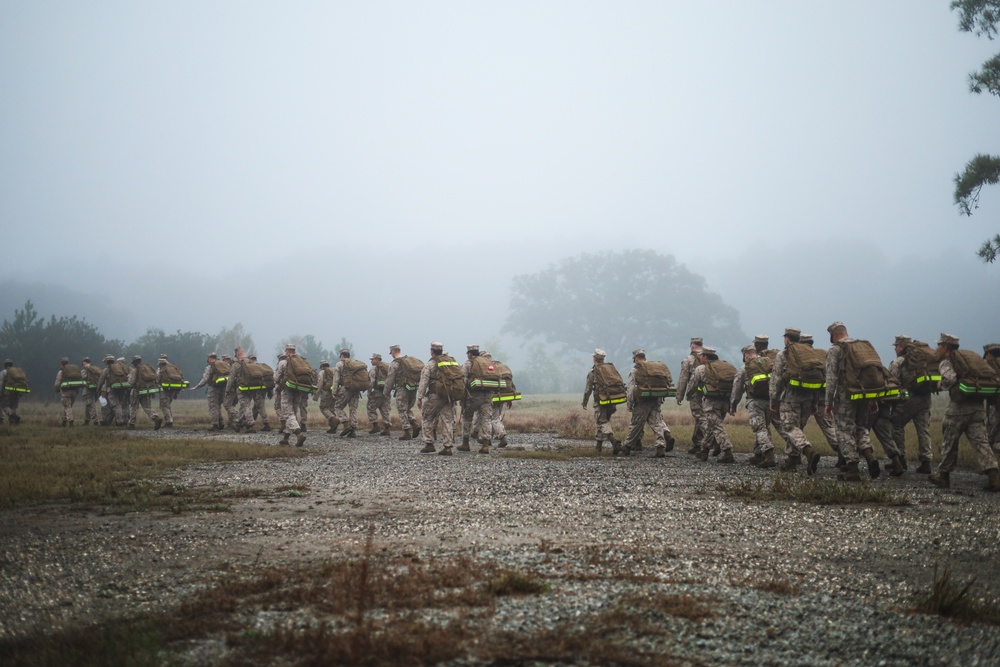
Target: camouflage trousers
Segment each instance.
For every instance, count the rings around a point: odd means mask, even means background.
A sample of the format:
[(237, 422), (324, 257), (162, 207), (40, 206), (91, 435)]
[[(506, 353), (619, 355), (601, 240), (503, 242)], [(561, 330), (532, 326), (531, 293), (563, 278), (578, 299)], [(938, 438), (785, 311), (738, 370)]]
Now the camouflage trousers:
[(930, 430), (931, 412), (931, 395), (921, 396), (912, 395), (905, 400), (898, 401), (893, 405), (891, 418), (893, 435), (896, 449), (905, 457), (906, 445), (905, 426), (912, 421), (915, 428), (918, 442), (918, 461), (930, 463), (932, 459), (932, 450)]
[(111, 389), (108, 393), (107, 397), (109, 418), (114, 420), (115, 424), (121, 426), (127, 424), (128, 415), (127, 408), (130, 398), (128, 389)]
[(384, 427), (387, 428), (391, 425), (391, 410), (390, 399), (381, 391), (369, 391), (366, 408), (368, 420), (370, 425), (375, 425), (378, 421), (378, 417), (381, 416)]
[(441, 433), (442, 441), (446, 446), (450, 446), (454, 436), (455, 406), (444, 397), (437, 394), (430, 394), (423, 399), (421, 411), (422, 425), (421, 435), (425, 444), (433, 445), (437, 438), (439, 427)]
[(814, 398), (811, 394), (792, 388), (786, 388), (781, 398), (779, 405), (780, 419), (786, 444), (785, 453), (791, 455), (800, 455), (806, 446), (811, 447), (811, 443), (805, 435), (802, 428), (812, 413)]
[(350, 428), (357, 428), (357, 413), (360, 397), (360, 392), (340, 387), (334, 397), (334, 416), (342, 423), (347, 423)]
[(262, 428), (269, 428), (269, 418), (266, 406), (267, 392), (266, 388), (258, 390), (253, 390), (249, 391), (252, 406), (251, 411), (251, 425), (255, 424), (258, 416), (262, 419)]
[(462, 438), (471, 437), (473, 430), (473, 419), (475, 418), (480, 425), (479, 438), (490, 439), (492, 434), (492, 393), (479, 391), (477, 392), (468, 392), (462, 400)]
[(223, 426), (222, 411), (223, 402), (225, 397), (225, 389), (224, 385), (217, 385), (215, 386), (209, 386), (207, 392), (207, 401), (210, 421), (212, 425), (220, 427)]
[(722, 451), (731, 450), (732, 444), (724, 428), (723, 423), (729, 408), (729, 400), (725, 397), (703, 397), (702, 403), (705, 425), (705, 434), (704, 449), (711, 449), (717, 445)]
[(835, 453), (839, 453), (839, 441), (834, 420), (826, 417), (825, 412), (825, 406), (817, 399), (815, 399), (810, 409), (811, 413), (807, 415), (801, 425), (802, 430), (806, 427), (809, 417), (813, 418), (823, 434), (829, 446)]
[(956, 404), (953, 400), (949, 404), (942, 422), (942, 432), (943, 438), (941, 454), (942, 460), (938, 468), (939, 472), (950, 473), (956, 466), (958, 455), (958, 445), (960, 437), (964, 433), (977, 456), (980, 467), (984, 471), (998, 468), (997, 459), (989, 445), (985, 425), (986, 414), (982, 403)]
[(293, 390), (289, 388), (285, 388), (281, 390), (281, 416), (284, 432), (291, 433), (301, 429), (298, 416), (303, 406), (307, 407), (309, 394), (305, 392)]
[(870, 439), (868, 426), (871, 416), (871, 400), (850, 401), (844, 400), (837, 403), (833, 409), (839, 444), (839, 452), (849, 464), (858, 461), (860, 452), (873, 449)]
[(78, 393), (78, 389), (62, 389), (60, 392), (60, 398), (62, 410), (62, 422), (65, 423), (74, 421), (73, 407)]
[(155, 422), (158, 418), (156, 411), (152, 407), (152, 396), (149, 394), (139, 394), (138, 391), (133, 391), (131, 396), (130, 405), (130, 411), (128, 424), (133, 427), (136, 423), (137, 417), (140, 406), (150, 420)]
[(895, 402), (891, 403), (882, 403), (879, 408), (878, 412), (870, 416), (870, 424), (871, 430), (882, 445), (885, 455), (891, 459), (897, 456), (902, 456), (906, 454), (898, 450), (893, 436), (892, 419), (892, 415), (896, 407)]
[(228, 425), (239, 424), (240, 414), (238, 392), (236, 388), (224, 392), (223, 406), (227, 412)]
[(416, 400), (416, 390), (409, 391), (404, 388), (396, 389), (395, 398), (398, 415), (404, 432), (409, 432), (418, 425), (413, 410)]
[(602, 406), (595, 403), (594, 407), (595, 429), (595, 437), (598, 441), (613, 440), (613, 430), (611, 424), (611, 419), (616, 410), (616, 405), (608, 405)]
[(327, 423), (331, 423), (331, 420), (335, 418), (334, 407), (335, 402), (332, 394), (327, 388), (318, 392), (315, 396), (318, 403), (321, 414)]
[(770, 435), (770, 428), (771, 418), (769, 401), (762, 399), (751, 399), (747, 401), (748, 420), (755, 439), (754, 454), (764, 454), (774, 448)]
[[(510, 407), (509, 402), (503, 402), (497, 401), (492, 403), (491, 411), (492, 423), (491, 421), (492, 430), (492, 436), (494, 440), (498, 440), (502, 438), (506, 437), (506, 431), (503, 422), (503, 412)], [(478, 432), (474, 425), (473, 435), (477, 434)]]
[(664, 420), (661, 410), (662, 401), (658, 399), (640, 398), (636, 402), (631, 411), (630, 427), (624, 443), (627, 448), (640, 441), (647, 425), (654, 432), (654, 446), (659, 447), (666, 447), (666, 436), (670, 433)]
[(99, 403), (98, 396), (96, 389), (87, 388), (83, 390), (84, 408), (84, 417), (85, 423), (98, 423), (100, 419), (97, 408)]
[(987, 406), (986, 411), (986, 424), (988, 441), (992, 449), (996, 452), (1000, 447), (1000, 406), (995, 402)]
[(238, 417), (236, 423), (240, 426), (251, 428), (255, 425), (254, 410), (254, 390), (238, 391)]
[(165, 424), (169, 426), (173, 424), (172, 402), (179, 396), (179, 390), (162, 390), (159, 394), (159, 407)]
[(703, 448), (707, 438), (706, 425), (707, 424), (704, 413), (703, 401), (701, 395), (696, 393), (696, 394), (688, 396), (689, 408), (692, 415), (694, 426), (692, 434), (692, 445), (696, 448)]

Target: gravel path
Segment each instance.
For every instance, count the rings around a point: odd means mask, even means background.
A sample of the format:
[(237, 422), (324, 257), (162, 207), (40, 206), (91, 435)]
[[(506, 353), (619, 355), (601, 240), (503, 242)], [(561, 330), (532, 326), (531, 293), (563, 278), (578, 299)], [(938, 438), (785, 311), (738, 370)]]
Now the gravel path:
[[(508, 630), (530, 632), (611, 608), (624, 594), (686, 593), (712, 601), (714, 616), (702, 622), (670, 618), (673, 644), (661, 648), (680, 662), (753, 665), (1000, 665), (1000, 627), (962, 624), (904, 611), (917, 595), (929, 591), (935, 563), (952, 567), (956, 582), (979, 576), (972, 593), (986, 602), (1000, 607), (1000, 496), (980, 491), (984, 478), (968, 469), (954, 474), (950, 491), (936, 490), (915, 473), (872, 482), (896, 488), (913, 502), (909, 505), (822, 506), (784, 502), (758, 503), (729, 498), (715, 488), (721, 481), (767, 480), (776, 473), (751, 468), (739, 454), (735, 466), (703, 463), (679, 450), (653, 460), (648, 449), (627, 459), (579, 457), (564, 461), (460, 453), (452, 457), (417, 454), (420, 444), (366, 434), (352, 441), (311, 431), (305, 448), (317, 454), (304, 459), (205, 465), (182, 471), (169, 480), (181, 488), (209, 486), (266, 490), (265, 495), (233, 501), (229, 512), (103, 514), (50, 506), (0, 514), (0, 639), (113, 614), (129, 614), (171, 605), (215, 576), (256, 565), (324, 559), (361, 550), (370, 531), (377, 549), (422, 558), (460, 554), (547, 576), (554, 584), (547, 594), (502, 599), (491, 622)], [(512, 449), (543, 450), (590, 443), (559, 440), (548, 434), (512, 434)], [(771, 593), (754, 586), (778, 579), (798, 593)], [(275, 434), (221, 435), (206, 437), (277, 442)], [(832, 460), (825, 459), (818, 474), (833, 479)], [(649, 575), (651, 581), (613, 576), (624, 571)], [(191, 431), (162, 431), (156, 437), (190, 437)], [(278, 493), (276, 489), (298, 485), (304, 490)]]

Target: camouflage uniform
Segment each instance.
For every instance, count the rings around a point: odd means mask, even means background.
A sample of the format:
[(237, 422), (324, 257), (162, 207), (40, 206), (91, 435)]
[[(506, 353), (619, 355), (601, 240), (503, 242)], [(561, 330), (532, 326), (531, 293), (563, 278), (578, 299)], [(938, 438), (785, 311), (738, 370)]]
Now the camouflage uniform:
[(99, 390), (107, 399), (107, 413), (104, 423), (110, 424), (113, 417), (114, 425), (123, 426), (127, 423), (126, 403), (129, 399), (130, 389), (126, 387), (112, 388), (112, 377), (110, 373), (110, 363), (123, 363), (112, 359), (110, 361), (106, 359), (106, 367), (102, 373), (99, 383)]
[(162, 421), (156, 412), (152, 407), (152, 397), (150, 393), (140, 394), (140, 386), (139, 369), (136, 360), (133, 358), (133, 367), (129, 374), (129, 384), (131, 385), (130, 400), (130, 412), (128, 424), (129, 428), (134, 428), (136, 423), (138, 413), (140, 406), (154, 424), (154, 429), (159, 429)]
[(626, 387), (627, 400), (626, 405), (631, 414), (630, 427), (624, 443), (624, 452), (627, 456), (634, 445), (641, 440), (647, 424), (654, 433), (654, 444), (657, 449), (657, 456), (661, 456), (669, 440), (672, 448), (673, 440), (662, 414), (661, 407), (664, 399), (659, 397), (644, 397), (636, 396), (637, 387), (635, 377), (635, 366), (628, 375)]
[[(339, 422), (348, 424), (348, 428), (356, 430), (357, 426), (357, 413), (360, 397), (360, 391), (348, 389), (342, 385), (345, 371), (344, 359), (341, 359), (333, 368), (331, 388), (334, 399), (334, 415)], [(345, 406), (348, 410), (345, 413)]]
[[(835, 344), (828, 350), (826, 364), (826, 381), (825, 404), (833, 410), (840, 448), (839, 452), (848, 464), (857, 464), (860, 452), (863, 456), (867, 451), (866, 460), (870, 456), (873, 448), (870, 440), (868, 427), (871, 409), (871, 401), (866, 399), (852, 401), (848, 399), (845, 384), (845, 349), (839, 344)], [(845, 338), (838, 343), (850, 343), (855, 339)]]
[(299, 445), (304, 441), (304, 434), (301, 433), (302, 429), (297, 416), (303, 404), (307, 404), (309, 396), (307, 392), (292, 389), (285, 384), (285, 377), (288, 370), (288, 357), (279, 361), (274, 371), (275, 392), (280, 388), (281, 400), (281, 416), (284, 438), (282, 442), (287, 443), (289, 434), (295, 434), (299, 436)]
[(215, 382), (213, 364), (209, 362), (204, 371), (201, 379), (195, 386), (188, 388), (193, 391), (203, 386), (207, 386), (207, 399), (210, 421), (213, 427), (218, 430), (222, 430), (223, 426), (222, 410), (222, 406), (225, 396), (225, 382)]
[(453, 437), (455, 414), (454, 402), (446, 395), (433, 392), (433, 383), (437, 376), (437, 357), (433, 356), (424, 366), (417, 391), (418, 399), (421, 403), (422, 433), (425, 446), (422, 452), (429, 453), (434, 451), (439, 425), (441, 430), (441, 435), (444, 448), (440, 453), (450, 454)]
[(480, 426), (479, 441), (483, 447), (480, 451), (488, 450), (492, 434), (492, 403), (493, 391), (470, 390), (470, 384), (474, 379), (472, 374), (473, 358), (479, 354), (478, 346), (469, 346), (468, 360), (462, 366), (466, 386), (461, 409), (463, 446), (467, 445), (468, 441), (472, 434), (474, 417)]
[(78, 395), (78, 387), (62, 388), (63, 376), (63, 371), (61, 368), (57, 373), (54, 384), (54, 390), (59, 394), (62, 408), (62, 417), (61, 424), (72, 426), (74, 422), (73, 406)]
[[(995, 398), (986, 402), (986, 425), (988, 442), (995, 453), (1000, 453), (1000, 398)], [(994, 343), (984, 345), (984, 357), (1000, 376), (1000, 344)]]
[(179, 397), (180, 390), (176, 388), (165, 388), (162, 386), (163, 380), (162, 374), (163, 366), (170, 362), (162, 358), (158, 361), (157, 370), (157, 383), (161, 388), (159, 395), (159, 407), (165, 426), (169, 428), (173, 426), (172, 402)]
[[(391, 424), (391, 409), (389, 393), (386, 389), (387, 385), (385, 381), (387, 378), (388, 364), (382, 361), (380, 356), (372, 356), (369, 372), (369, 388), (367, 402), (367, 417), (373, 434), (381, 429), (382, 435), (388, 435)], [(378, 428), (378, 419), (380, 415), (382, 419), (382, 429)], [(383, 374), (382, 384), (379, 385), (379, 373)]]
[(805, 390), (791, 386), (783, 381), (786, 364), (786, 350), (780, 350), (774, 359), (771, 377), (769, 381), (769, 396), (771, 404), (779, 406), (779, 417), (782, 427), (780, 432), (786, 440), (786, 454), (799, 457), (811, 443), (805, 435), (802, 428), (812, 413), (816, 392)]
[(97, 388), (97, 383), (101, 374), (95, 367), (93, 369), (89, 359), (85, 359), (81, 366), (84, 377), (87, 383), (83, 390), (83, 397), (85, 405), (84, 425), (91, 423), (97, 424), (101, 421), (98, 412), (97, 407), (99, 403), (99, 396)]
[(404, 432), (403, 439), (410, 439), (412, 433), (417, 431), (419, 427), (412, 409), (416, 403), (417, 388), (410, 390), (406, 388), (401, 369), (403, 356), (395, 357), (390, 363), (385, 383), (384, 393), (387, 398), (394, 391), (398, 415)]
[(318, 402), (320, 411), (322, 416), (326, 421), (329, 427), (328, 432), (335, 433), (340, 421), (335, 417), (334, 406), (334, 398), (331, 389), (333, 378), (333, 372), (328, 362), (324, 360), (321, 364), (318, 373), (318, 391), (313, 396), (313, 400)]
[(938, 468), (938, 474), (949, 474), (956, 466), (958, 455), (958, 445), (960, 437), (964, 433), (977, 456), (980, 467), (984, 472), (998, 469), (998, 461), (988, 443), (985, 424), (985, 411), (983, 398), (962, 397), (956, 390), (951, 391), (957, 384), (959, 379), (949, 356), (940, 361), (941, 389), (949, 390), (950, 398), (942, 423), (942, 431), (943, 439), (941, 453), (942, 460)]
[[(611, 419), (617, 409), (616, 405), (601, 405), (597, 393), (596, 374), (593, 366), (587, 375), (582, 405), (585, 409), (592, 393), (594, 397), (595, 437), (599, 450), (602, 442), (607, 440), (613, 443), (621, 442), (614, 437), (611, 423)], [(595, 364), (604, 363), (604, 355), (595, 355)]]
[(238, 356), (230, 365), (230, 372), (226, 384), (226, 401), (234, 401), (237, 409), (229, 412), (229, 424), (235, 431), (243, 428), (250, 430), (254, 426), (253, 409), (253, 402), (249, 390), (241, 390), (240, 385), (243, 378), (243, 368), (248, 362), (246, 357)]
[(745, 362), (735, 379), (730, 399), (730, 413), (734, 415), (745, 392), (747, 396), (746, 406), (748, 413), (748, 420), (755, 438), (754, 453), (755, 457), (763, 457), (774, 448), (770, 434), (771, 413), (769, 399), (751, 398), (750, 379), (747, 375), (746, 364), (750, 362)]
[[(892, 407), (891, 418), (892, 431), (895, 449), (905, 458), (906, 454), (906, 441), (905, 426), (912, 421), (915, 427), (918, 443), (918, 459), (920, 463), (929, 465), (932, 460), (932, 450), (930, 428), (932, 398), (930, 394), (920, 395), (909, 393), (905, 399), (897, 401)], [(903, 387), (911, 386), (914, 374), (907, 364), (904, 356), (897, 356), (890, 364), (888, 369)]]
[[(701, 395), (698, 391), (696, 383), (692, 381), (693, 370), (701, 363), (694, 351), (682, 360), (678, 378), (676, 401), (679, 406), (687, 399), (694, 423), (694, 429), (692, 435), (692, 448), (690, 452), (694, 453), (703, 447), (706, 439), (706, 420)], [(701, 339), (692, 339), (692, 344), (701, 345)]]
[[(702, 406), (705, 424), (705, 440), (700, 455), (703, 460), (707, 459), (707, 453), (713, 446), (719, 448), (722, 454), (719, 461), (731, 460), (732, 454), (732, 444), (723, 426), (724, 419), (729, 410), (730, 402), (728, 396), (715, 397), (702, 394)], [(699, 391), (705, 386), (707, 366), (703, 363), (694, 369), (690, 380)]]

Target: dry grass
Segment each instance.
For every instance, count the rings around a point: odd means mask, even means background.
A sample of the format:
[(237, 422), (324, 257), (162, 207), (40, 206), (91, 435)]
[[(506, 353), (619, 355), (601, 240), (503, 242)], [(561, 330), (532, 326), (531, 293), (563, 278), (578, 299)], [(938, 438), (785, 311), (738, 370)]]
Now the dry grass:
[(952, 571), (950, 567), (941, 567), (936, 563), (934, 569), (934, 575), (930, 590), (919, 598), (912, 612), (942, 616), (964, 623), (979, 623), (993, 625), (1000, 625), (1000, 608), (973, 598), (970, 593), (978, 577), (973, 576), (963, 585), (952, 581)]
[(206, 439), (164, 439), (148, 440), (110, 428), (92, 427), (61, 428), (30, 424), (0, 427), (0, 508), (59, 502), (94, 504), (136, 509), (159, 507), (177, 511), (196, 508), (224, 508), (226, 499), (260, 495), (264, 491), (245, 488), (223, 489), (194, 489), (161, 480), (163, 476), (178, 468), (195, 463), (297, 457), (307, 455), (301, 450)]
[(763, 481), (745, 480), (717, 484), (716, 489), (728, 495), (750, 501), (793, 501), (824, 505), (851, 504), (884, 504), (899, 506), (912, 504), (908, 498), (891, 488), (863, 483), (844, 483), (812, 477), (804, 477), (794, 474), (777, 474), (768, 480)]

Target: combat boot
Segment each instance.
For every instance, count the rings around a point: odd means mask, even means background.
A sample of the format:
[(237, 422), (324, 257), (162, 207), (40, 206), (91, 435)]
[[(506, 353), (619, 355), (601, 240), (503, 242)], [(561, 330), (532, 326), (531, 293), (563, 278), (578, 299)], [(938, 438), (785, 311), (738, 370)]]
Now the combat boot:
[(698, 445), (692, 444), (691, 448), (689, 448), (688, 452), (689, 454), (697, 456), (698, 455), (700, 451), (700, 447)]
[(74, 428), (74, 420), (70, 420), (67, 422), (67, 426), (72, 428), (73, 426)]
[(702, 461), (707, 461), (709, 457), (709, 448), (705, 448), (700, 450), (695, 456)]
[(838, 480), (846, 482), (860, 482), (861, 480), (859, 469), (859, 463), (856, 461), (846, 463), (846, 471), (838, 476)]
[(380, 429), (378, 425), (377, 421), (372, 423), (370, 429), (368, 433), (374, 435), (374, 434), (378, 434), (380, 433)]
[(410, 430), (404, 430), (402, 435), (398, 439), (402, 441), (407, 441), (413, 439)]
[(630, 456), (632, 450), (632, 446), (628, 444), (624, 444), (624, 445), (620, 447), (619, 451), (620, 455), (625, 457)]
[(598, 439), (595, 446), (596, 452), (599, 456), (602, 452), (603, 448), (603, 441), (599, 439)]
[(774, 456), (774, 451), (773, 447), (766, 451), (763, 455), (758, 467), (763, 468), (771, 468), (776, 467), (776, 462)]
[(786, 456), (784, 461), (781, 467), (781, 471), (787, 472), (796, 470), (801, 463), (801, 459), (798, 454)]
[(950, 488), (950, 473), (941, 471), (937, 473), (932, 474), (928, 477), (928, 481), (940, 488)]
[(721, 453), (721, 446), (717, 443), (716, 443), (712, 451), (711, 455), (714, 457), (719, 456)]
[(880, 464), (877, 458), (871, 449), (867, 449), (862, 452), (862, 455), (867, 462), (870, 478), (875, 479), (879, 477), (880, 473)]
[(761, 463), (763, 459), (763, 455), (759, 452), (755, 452), (748, 461), (749, 465), (757, 467)]
[(383, 436), (390, 436), (391, 434), (390, 427), (387, 425), (381, 430), (380, 435)]
[(278, 443), (281, 445), (288, 445), (291, 443), (289, 442), (290, 434), (286, 432), (284, 433), (283, 433), (281, 441)]
[(498, 447), (502, 448), (507, 447), (508, 443), (506, 435), (502, 436), (498, 443)]
[(820, 454), (809, 445), (807, 445), (803, 450), (802, 454), (807, 462), (807, 466), (806, 471), (808, 475), (815, 475), (820, 459)]
[(919, 466), (915, 471), (915, 473), (922, 474), (931, 474), (932, 470), (929, 461), (921, 461)]
[(673, 450), (676, 442), (672, 435), (666, 433), (665, 440), (665, 451), (668, 452)]
[(445, 445), (442, 450), (437, 453), (440, 455), (450, 456), (453, 455), (452, 446), (450, 445)]
[[(265, 423), (260, 431), (265, 432), (269, 432), (272, 430), (268, 423)], [(173, 427), (173, 425), (169, 423), (168, 427)]]
[(414, 424), (413, 427), (412, 437), (415, 439), (418, 437), (421, 431), (421, 426), (418, 424)]
[(656, 446), (655, 452), (651, 458), (665, 458), (665, 446)]
[(726, 449), (722, 455), (718, 458), (717, 463), (726, 464), (734, 462), (733, 454), (731, 449)]
[(643, 449), (642, 440), (640, 437), (635, 443), (630, 446), (630, 450), (633, 451), (642, 451)]
[(340, 423), (336, 417), (330, 417), (328, 421), (329, 427), (327, 431), (328, 434), (336, 434)]
[(433, 443), (428, 443), (421, 449), (419, 453), (435, 453), (436, 449)]
[(297, 439), (295, 445), (297, 447), (302, 447), (306, 439), (306, 435), (305, 431), (301, 429), (296, 429), (295, 434)]
[(997, 468), (989, 469), (991, 470), (984, 471), (988, 479), (987, 483), (982, 489), (988, 492), (1000, 492), (1000, 473)]
[(904, 475), (905, 467), (901, 456), (892, 457), (892, 465), (886, 467), (892, 477), (897, 477)]
[(470, 440), (468, 436), (463, 436), (461, 445), (457, 447), (458, 451), (466, 452), (471, 451), (470, 444)]
[(480, 450), (479, 448), (478, 453), (483, 454), (488, 454), (490, 450), (490, 438), (482, 438), (478, 441), (481, 445)]
[(617, 455), (621, 452), (622, 442), (612, 436), (611, 438), (612, 448), (612, 452), (613, 456)]
[(348, 427), (341, 433), (341, 437), (345, 437), (349, 439), (357, 438), (356, 431), (355, 427)]
[[(158, 416), (154, 418), (154, 430), (158, 430), (161, 428), (163, 421), (161, 417)], [(70, 426), (72, 426), (72, 422), (73, 421), (69, 422)]]

